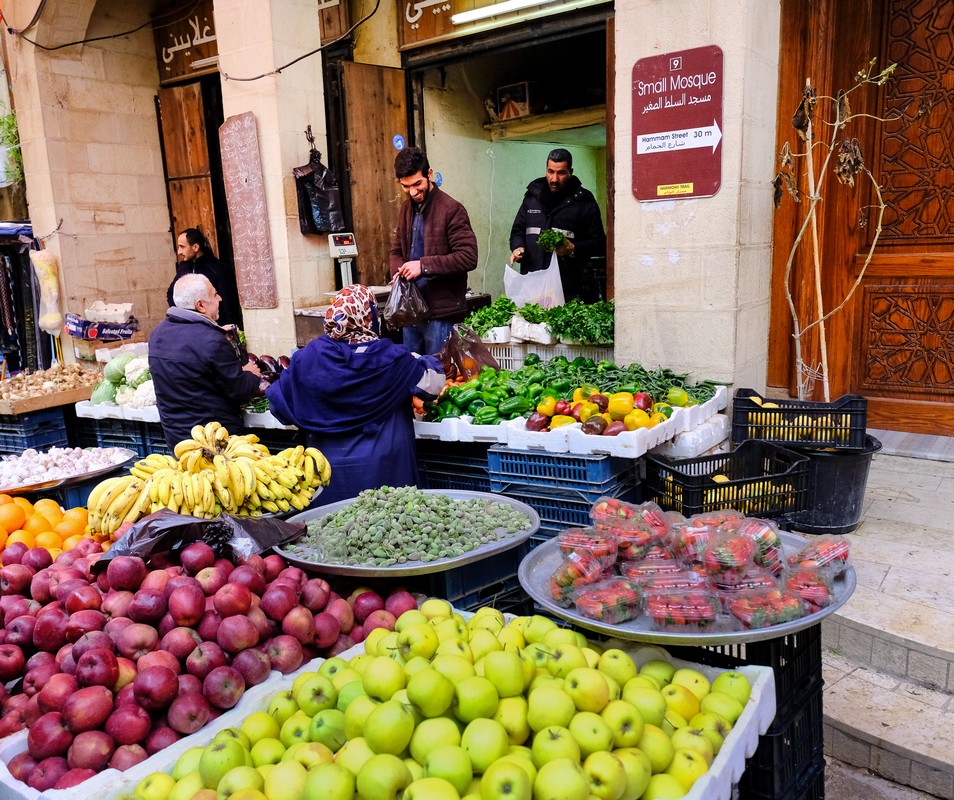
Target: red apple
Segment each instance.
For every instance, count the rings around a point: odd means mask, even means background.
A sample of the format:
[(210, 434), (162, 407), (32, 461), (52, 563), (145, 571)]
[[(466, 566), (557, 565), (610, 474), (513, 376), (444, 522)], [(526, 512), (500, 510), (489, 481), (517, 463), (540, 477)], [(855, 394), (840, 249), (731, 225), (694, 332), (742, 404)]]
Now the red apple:
[(117, 556), (109, 561), (106, 572), (109, 584), (112, 588), (134, 591), (139, 589), (147, 573), (146, 564), (142, 558), (131, 556)]
[(29, 697), (39, 693), (53, 675), (61, 671), (60, 667), (55, 663), (40, 666), (26, 673), (23, 679), (23, 692)]
[(66, 631), (67, 641), (71, 642), (75, 642), (86, 633), (91, 631), (102, 630), (105, 626), (106, 618), (101, 611), (92, 609), (84, 609), (71, 614), (67, 620)]
[(103, 555), (102, 553), (100, 544), (90, 537), (83, 537), (72, 550), (81, 556), (90, 556), (95, 555), (99, 556)]
[(201, 693), (189, 693), (177, 696), (168, 709), (166, 716), (169, 727), (181, 734), (186, 735), (193, 733), (203, 727), (212, 717), (212, 711), (206, 698)]
[(74, 734), (101, 727), (113, 711), (113, 696), (112, 691), (103, 686), (87, 686), (79, 689), (64, 702), (62, 710), (62, 716), (69, 730)]
[(23, 542), (15, 542), (5, 548), (0, 556), (0, 562), (6, 565), (19, 563), (23, 556), (29, 548)]
[(128, 617), (123, 616), (119, 616), (108, 620), (102, 631), (107, 634), (114, 643), (114, 648), (120, 634), (126, 628), (134, 624)]
[(117, 745), (140, 744), (144, 742), (152, 727), (152, 722), (147, 711), (134, 702), (123, 704), (115, 708), (109, 716), (105, 723), (105, 732), (110, 735)]
[(223, 620), (213, 608), (205, 611), (202, 618), (199, 623), (197, 630), (202, 639), (208, 641), (216, 640), (218, 628)]
[(106, 594), (103, 599), (101, 610), (109, 619), (128, 617), (128, 610), (135, 596), (133, 592), (126, 590), (120, 590), (118, 591), (112, 591)]
[(269, 657), (272, 668), (286, 674), (295, 670), (301, 665), (304, 655), (301, 643), (295, 637), (287, 635), (279, 635), (270, 640), (266, 645), (265, 652)]
[[(136, 704), (134, 693), (133, 681), (132, 680), (115, 693), (113, 706), (114, 710), (119, 708), (120, 706), (128, 704)], [(134, 681), (135, 674), (133, 678)]]
[(247, 564), (236, 567), (228, 577), (228, 583), (237, 583), (245, 586), (252, 592), (259, 595), (263, 594), (267, 586), (264, 574)]
[(176, 675), (181, 673), (181, 665), (178, 658), (170, 652), (161, 649), (157, 649), (140, 657), (136, 664), (137, 670), (140, 673), (144, 670), (151, 667), (160, 666), (170, 670)]
[(231, 666), (241, 674), (247, 687), (257, 685), (265, 681), (269, 676), (271, 669), (271, 661), (268, 655), (260, 650), (253, 648), (238, 653), (234, 658)]
[(216, 633), (216, 641), (224, 651), (230, 654), (234, 654), (254, 646), (260, 641), (259, 633), (253, 622), (245, 616), (231, 616), (222, 620)]
[[(196, 676), (189, 673), (182, 673), (177, 676), (179, 686), (178, 695), (195, 692), (201, 693), (202, 689), (202, 681)], [(245, 651), (248, 652), (255, 652), (253, 651)]]
[(97, 686), (106, 687), (111, 690), (115, 685), (119, 677), (119, 665), (116, 655), (111, 649), (103, 648), (96, 648), (83, 653), (77, 661), (75, 676), (80, 686)]
[(29, 727), (44, 713), (41, 709), (38, 702), (38, 693), (30, 697), (27, 703), (22, 708), (23, 717), (27, 727)]
[(288, 578), (292, 579), (293, 583), (300, 587), (306, 582), (307, 576), (304, 571), (297, 567), (292, 566), (288, 566), (280, 572), (277, 578)]
[(415, 598), (407, 590), (397, 590), (389, 595), (385, 601), (385, 609), (389, 612), (397, 619), (405, 612), (409, 610), (414, 610), (418, 608)]
[(60, 671), (73, 675), (75, 675), (76, 669), (76, 661), (71, 648), (68, 648), (60, 651), (57, 656), (57, 664)]
[(333, 615), (338, 619), (341, 632), (348, 633), (355, 623), (355, 617), (351, 605), (345, 600), (341, 598), (329, 600), (324, 610)]
[(27, 741), (28, 750), (32, 756), (38, 760), (42, 760), (49, 757), (65, 755), (73, 741), (73, 734), (67, 726), (65, 718), (61, 712), (49, 712), (41, 716), (30, 729)]
[(166, 569), (158, 569), (154, 568), (146, 575), (141, 584), (140, 589), (152, 589), (162, 591), (165, 595), (165, 589), (172, 576)]
[(373, 612), (365, 619), (362, 626), (365, 634), (366, 635), (376, 628), (385, 628), (386, 630), (393, 631), (396, 623), (394, 616), (385, 610), (381, 609)]
[(362, 625), (355, 625), (347, 635), (353, 640), (355, 644), (362, 642), (366, 637), (364, 630)]
[(13, 756), (7, 764), (7, 768), (13, 778), (18, 781), (25, 783), (28, 779), (31, 772), (35, 769), (39, 762), (27, 751), (23, 751)]
[(85, 768), (98, 771), (104, 769), (115, 751), (115, 744), (111, 736), (101, 730), (91, 730), (79, 733), (74, 739), (67, 754), (67, 762), (70, 768), (79, 769)]
[(317, 612), (324, 609), (329, 600), (330, 590), (330, 586), (326, 580), (319, 578), (314, 578), (306, 581), (302, 586), (301, 595), (301, 601), (304, 606), (313, 612)]
[(284, 559), (280, 556), (276, 554), (271, 554), (264, 557), (264, 565), (265, 569), (264, 573), (266, 580), (270, 582), (276, 578), (287, 565)]
[(138, 661), (141, 656), (158, 648), (159, 636), (155, 628), (143, 623), (132, 623), (121, 631), (116, 641), (116, 650), (122, 655), (134, 661)]
[(213, 597), (214, 610), (224, 619), (233, 616), (246, 614), (251, 607), (252, 592), (246, 584), (231, 582), (217, 590)]
[(19, 563), (30, 568), (37, 572), (48, 567), (53, 563), (53, 559), (49, 551), (42, 547), (34, 547), (27, 550), (21, 558)]
[(214, 595), (216, 591), (227, 583), (229, 574), (224, 568), (217, 566), (205, 568), (196, 574), (195, 578), (207, 596)]
[(313, 617), (313, 624), (315, 632), (315, 645), (319, 650), (331, 646), (337, 639), (341, 631), (339, 620), (332, 614), (328, 612), (320, 612)]
[(194, 577), (183, 573), (172, 576), (166, 585), (165, 590), (167, 598), (177, 589), (186, 586), (191, 586), (196, 587), (202, 590), (202, 586), (198, 580)]
[(181, 735), (167, 725), (163, 725), (154, 728), (148, 736), (145, 742), (145, 749), (149, 755), (153, 755), (158, 752), (173, 744), (181, 738)]
[(119, 771), (125, 771), (147, 759), (148, 755), (142, 746), (138, 744), (129, 744), (117, 747), (116, 751), (110, 761), (108, 766)]
[(36, 696), (40, 709), (44, 714), (53, 711), (61, 711), (63, 705), (68, 698), (78, 690), (79, 685), (75, 676), (64, 673), (58, 673), (51, 676), (41, 691)]
[(259, 554), (255, 553), (239, 559), (239, 565), (244, 566), (248, 566), (264, 576), (265, 572), (265, 565), (264, 558)]
[(216, 667), (223, 666), (227, 663), (227, 657), (223, 649), (216, 642), (204, 641), (186, 658), (186, 669), (191, 674), (202, 680)]
[(125, 657), (119, 656), (117, 660), (119, 668), (119, 675), (116, 682), (113, 687), (113, 691), (117, 693), (127, 686), (131, 684), (137, 673), (137, 666), (132, 660)]
[(69, 770), (66, 759), (61, 756), (56, 756), (41, 759), (27, 780), (27, 785), (40, 793), (52, 790), (57, 783)]
[(367, 591), (356, 596), (352, 605), (353, 606), (355, 619), (358, 623), (363, 624), (368, 617), (374, 612), (380, 610), (384, 610), (385, 606), (384, 600), (376, 593), (372, 591)]
[(82, 636), (73, 643), (71, 651), (75, 658), (78, 659), (86, 652), (93, 649), (103, 648), (111, 651), (115, 651), (115, 646), (112, 640), (105, 631), (95, 630), (87, 633)]
[(103, 594), (93, 585), (87, 584), (79, 587), (68, 596), (64, 601), (64, 608), (71, 614), (78, 611), (86, 609), (100, 610), (103, 602)]
[(5, 645), (24, 647), (32, 649), (34, 632), (37, 620), (33, 615), (21, 615), (5, 623), (6, 636), (5, 641)]
[(198, 633), (191, 627), (178, 627), (165, 634), (160, 643), (160, 649), (169, 652), (181, 661), (185, 660), (188, 656), (202, 641)]
[(303, 606), (297, 605), (289, 611), (282, 621), (281, 626), (284, 633), (295, 637), (302, 644), (309, 644), (314, 641), (316, 632), (314, 615)]
[(203, 682), (203, 694), (212, 706), (221, 709), (226, 710), (235, 706), (245, 691), (245, 682), (241, 673), (235, 668), (228, 666), (221, 666), (215, 668), (208, 674)]
[(25, 660), (24, 654), (21, 648), (14, 644), (5, 643), (0, 646), (0, 683), (5, 683), (19, 677), (24, 674)]
[(273, 634), (278, 626), (278, 622), (273, 622), (265, 613), (261, 608), (253, 607), (246, 615), (253, 623), (258, 631), (261, 640), (268, 638)]
[(198, 541), (190, 544), (183, 549), (180, 554), (180, 561), (185, 571), (190, 575), (195, 575), (203, 569), (210, 567), (215, 563), (215, 553), (211, 546), (204, 542)]
[(163, 666), (153, 666), (139, 671), (134, 681), (134, 696), (138, 704), (148, 711), (158, 711), (166, 708), (178, 694), (178, 684), (177, 673)]
[(165, 636), (169, 632), (178, 626), (175, 620), (170, 613), (166, 612), (156, 626), (159, 634), (160, 638)]
[(45, 610), (38, 615), (33, 634), (33, 645), (38, 649), (50, 652), (55, 652), (67, 642), (66, 634), (67, 622), (70, 616), (62, 609), (53, 608), (49, 611)]
[[(0, 716), (0, 738), (10, 736), (26, 728), (26, 720), (22, 708), (5, 709)], [(27, 703), (29, 699), (24, 697)]]
[(23, 595), (5, 595), (0, 597), (0, 610), (6, 623), (8, 623), (19, 616), (28, 615), (37, 616), (43, 605), (51, 601), (46, 601), (42, 604), (36, 600)]
[(70, 769), (57, 780), (52, 788), (55, 790), (62, 790), (74, 787), (95, 776), (98, 771), (88, 768), (74, 768)]
[(272, 583), (261, 596), (261, 609), (271, 620), (280, 621), (298, 604), (298, 598), (294, 589), (287, 584), (282, 583), (276, 584)]
[(329, 657), (333, 657), (339, 655), (352, 647), (356, 644), (349, 635), (341, 634), (336, 642), (328, 651)]
[(28, 592), (35, 570), (20, 563), (12, 563), (0, 568), (0, 592), (4, 595), (21, 595)]
[(60, 601), (64, 604), (69, 595), (78, 590), (89, 585), (83, 576), (66, 578), (60, 581), (56, 578), (51, 579), (51, 590), (55, 599)]
[(55, 657), (53, 653), (41, 650), (41, 651), (36, 652), (27, 659), (25, 669), (28, 671), (42, 665), (55, 662)]
[(159, 589), (142, 588), (135, 592), (134, 598), (128, 609), (128, 616), (135, 622), (150, 624), (157, 624), (166, 612), (166, 597), (164, 591)]
[(205, 594), (198, 585), (187, 585), (176, 588), (168, 597), (168, 611), (177, 626), (194, 626), (201, 620), (205, 610)]
[(49, 602), (54, 599), (51, 588), (51, 577), (52, 573), (48, 570), (41, 570), (36, 573), (31, 580), (30, 591), (30, 595), (37, 601), (44, 604)]

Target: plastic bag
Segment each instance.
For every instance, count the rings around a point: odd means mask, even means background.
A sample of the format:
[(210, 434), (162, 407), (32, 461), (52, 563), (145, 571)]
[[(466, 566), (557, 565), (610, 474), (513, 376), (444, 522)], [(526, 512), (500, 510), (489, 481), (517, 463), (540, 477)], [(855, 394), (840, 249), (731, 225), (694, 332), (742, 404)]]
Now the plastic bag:
[(300, 229), (303, 234), (318, 234), (344, 231), (345, 227), (338, 184), (334, 175), (321, 161), (321, 153), (313, 149), (308, 165), (293, 168), (298, 201)]
[(449, 336), (436, 356), (441, 362), (445, 375), (450, 378), (459, 376), (467, 380), (477, 376), (484, 365), (499, 369), (499, 363), (472, 329), (462, 324), (455, 324)]
[(523, 274), (513, 269), (505, 268), (504, 273), (504, 287), (506, 296), (510, 298), (519, 306), (535, 303), (544, 308), (551, 308), (557, 306), (562, 306), (565, 302), (557, 254), (553, 253), (548, 268)]
[(58, 259), (55, 253), (48, 250), (37, 251), (31, 249), (30, 256), (39, 289), (39, 305), (40, 315), (37, 320), (37, 324), (41, 330), (54, 336), (58, 335), (62, 330), (64, 323), (64, 319), (60, 309), (59, 298)]
[(94, 565), (94, 572), (102, 571), (111, 559), (120, 556), (136, 556), (146, 559), (153, 555), (169, 552), (175, 554), (193, 542), (204, 541), (212, 547), (217, 556), (236, 562), (299, 537), (305, 531), (305, 524), (273, 519), (238, 517), (225, 514), (211, 520), (200, 519), (163, 509), (144, 518), (132, 526)]
[(400, 276), (396, 276), (392, 285), (388, 301), (383, 312), (384, 319), (392, 329), (396, 330), (415, 324), (425, 322), (430, 318), (430, 310), (420, 289), (414, 281), (410, 281)]

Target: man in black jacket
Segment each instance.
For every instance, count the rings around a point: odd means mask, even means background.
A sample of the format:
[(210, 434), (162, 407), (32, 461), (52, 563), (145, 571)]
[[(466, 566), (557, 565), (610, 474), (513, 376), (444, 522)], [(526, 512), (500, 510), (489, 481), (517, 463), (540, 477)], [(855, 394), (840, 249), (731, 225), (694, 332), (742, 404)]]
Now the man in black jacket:
[(571, 153), (563, 148), (557, 148), (548, 153), (546, 175), (531, 182), (512, 226), (510, 237), (511, 256), (509, 264), (519, 263), (522, 274), (545, 269), (550, 265), (551, 253), (539, 247), (536, 240), (543, 230), (552, 229), (562, 232), (566, 238), (565, 243), (555, 251), (558, 259), (565, 300), (570, 300), (580, 295), (583, 270), (591, 258), (605, 256), (605, 236), (599, 208), (594, 197), (573, 174)]
[(149, 363), (153, 378), (158, 409), (167, 445), (172, 450), (178, 442), (191, 437), (193, 425), (217, 421), (232, 433), (240, 433), (242, 426), (241, 405), (264, 391), (259, 370), (256, 365), (243, 363), (239, 353), (216, 323), (221, 299), (208, 279), (201, 274), (187, 274), (175, 282), (173, 294), (175, 304), (151, 334), (149, 342)]

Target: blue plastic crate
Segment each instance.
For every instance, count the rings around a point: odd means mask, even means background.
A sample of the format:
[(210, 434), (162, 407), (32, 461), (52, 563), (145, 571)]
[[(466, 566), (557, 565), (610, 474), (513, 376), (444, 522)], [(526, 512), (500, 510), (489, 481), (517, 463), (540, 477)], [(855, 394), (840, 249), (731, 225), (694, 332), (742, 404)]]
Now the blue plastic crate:
[(56, 446), (65, 447), (69, 445), (62, 408), (51, 408), (15, 415), (0, 415), (0, 452), (7, 454), (18, 454), (29, 448), (41, 450)]
[(525, 542), (517, 546), (467, 565), (431, 574), (429, 593), (435, 596), (444, 598), (455, 604), (458, 600), (490, 589), (509, 579), (515, 578), (520, 562), (529, 551), (529, 547)]
[(166, 443), (164, 432), (160, 423), (147, 422), (142, 424), (143, 441), (146, 455), (153, 453), (171, 455), (172, 452)]
[(479, 443), (443, 442), (438, 441), (419, 439), (416, 443), (416, 451), (418, 463), (422, 468), (433, 469), (449, 472), (486, 473), (488, 469), (488, 452), (489, 444)]
[(28, 449), (45, 450), (54, 447), (67, 447), (69, 443), (65, 429), (51, 430), (22, 435), (7, 433), (0, 434), (0, 453), (9, 454), (19, 454)]
[(488, 470), (493, 482), (501, 486), (508, 484), (550, 484), (565, 489), (572, 489), (592, 493), (611, 488), (616, 484), (637, 481), (639, 461), (625, 458), (617, 458), (606, 455), (560, 454), (515, 450), (502, 445), (494, 445), (488, 449)]
[(143, 435), (142, 424), (136, 421), (113, 419), (87, 419), (88, 426), (83, 436), (92, 438), (92, 446), (101, 447), (120, 447), (134, 451), (141, 457), (147, 454)]
[[(541, 521), (538, 534), (551, 536), (567, 528), (588, 526), (590, 522), (590, 511), (595, 498), (590, 498), (587, 494), (570, 489), (566, 490), (553, 489), (537, 485), (525, 485), (513, 484), (500, 494), (525, 502), (537, 512)], [(637, 485), (618, 484), (616, 488), (601, 495), (620, 499), (631, 502), (639, 502), (639, 489)]]

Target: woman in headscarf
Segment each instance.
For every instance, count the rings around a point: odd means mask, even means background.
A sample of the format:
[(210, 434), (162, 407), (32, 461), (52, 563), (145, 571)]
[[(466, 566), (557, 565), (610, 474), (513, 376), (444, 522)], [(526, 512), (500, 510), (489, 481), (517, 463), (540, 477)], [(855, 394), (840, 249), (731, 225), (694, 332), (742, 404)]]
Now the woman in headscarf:
[(360, 491), (385, 485), (397, 486), (416, 485), (418, 481), (411, 402), (412, 394), (431, 400), (439, 394), (445, 382), (440, 362), (434, 357), (414, 354), (407, 347), (379, 338), (378, 310), (372, 293), (364, 285), (351, 285), (339, 291), (326, 313), (325, 334), (293, 354), (290, 364), (266, 392), (273, 415), (285, 424), (294, 424), (305, 433), (307, 445), (319, 448), (332, 465), (331, 482), (315, 500), (317, 506), (355, 497)]

